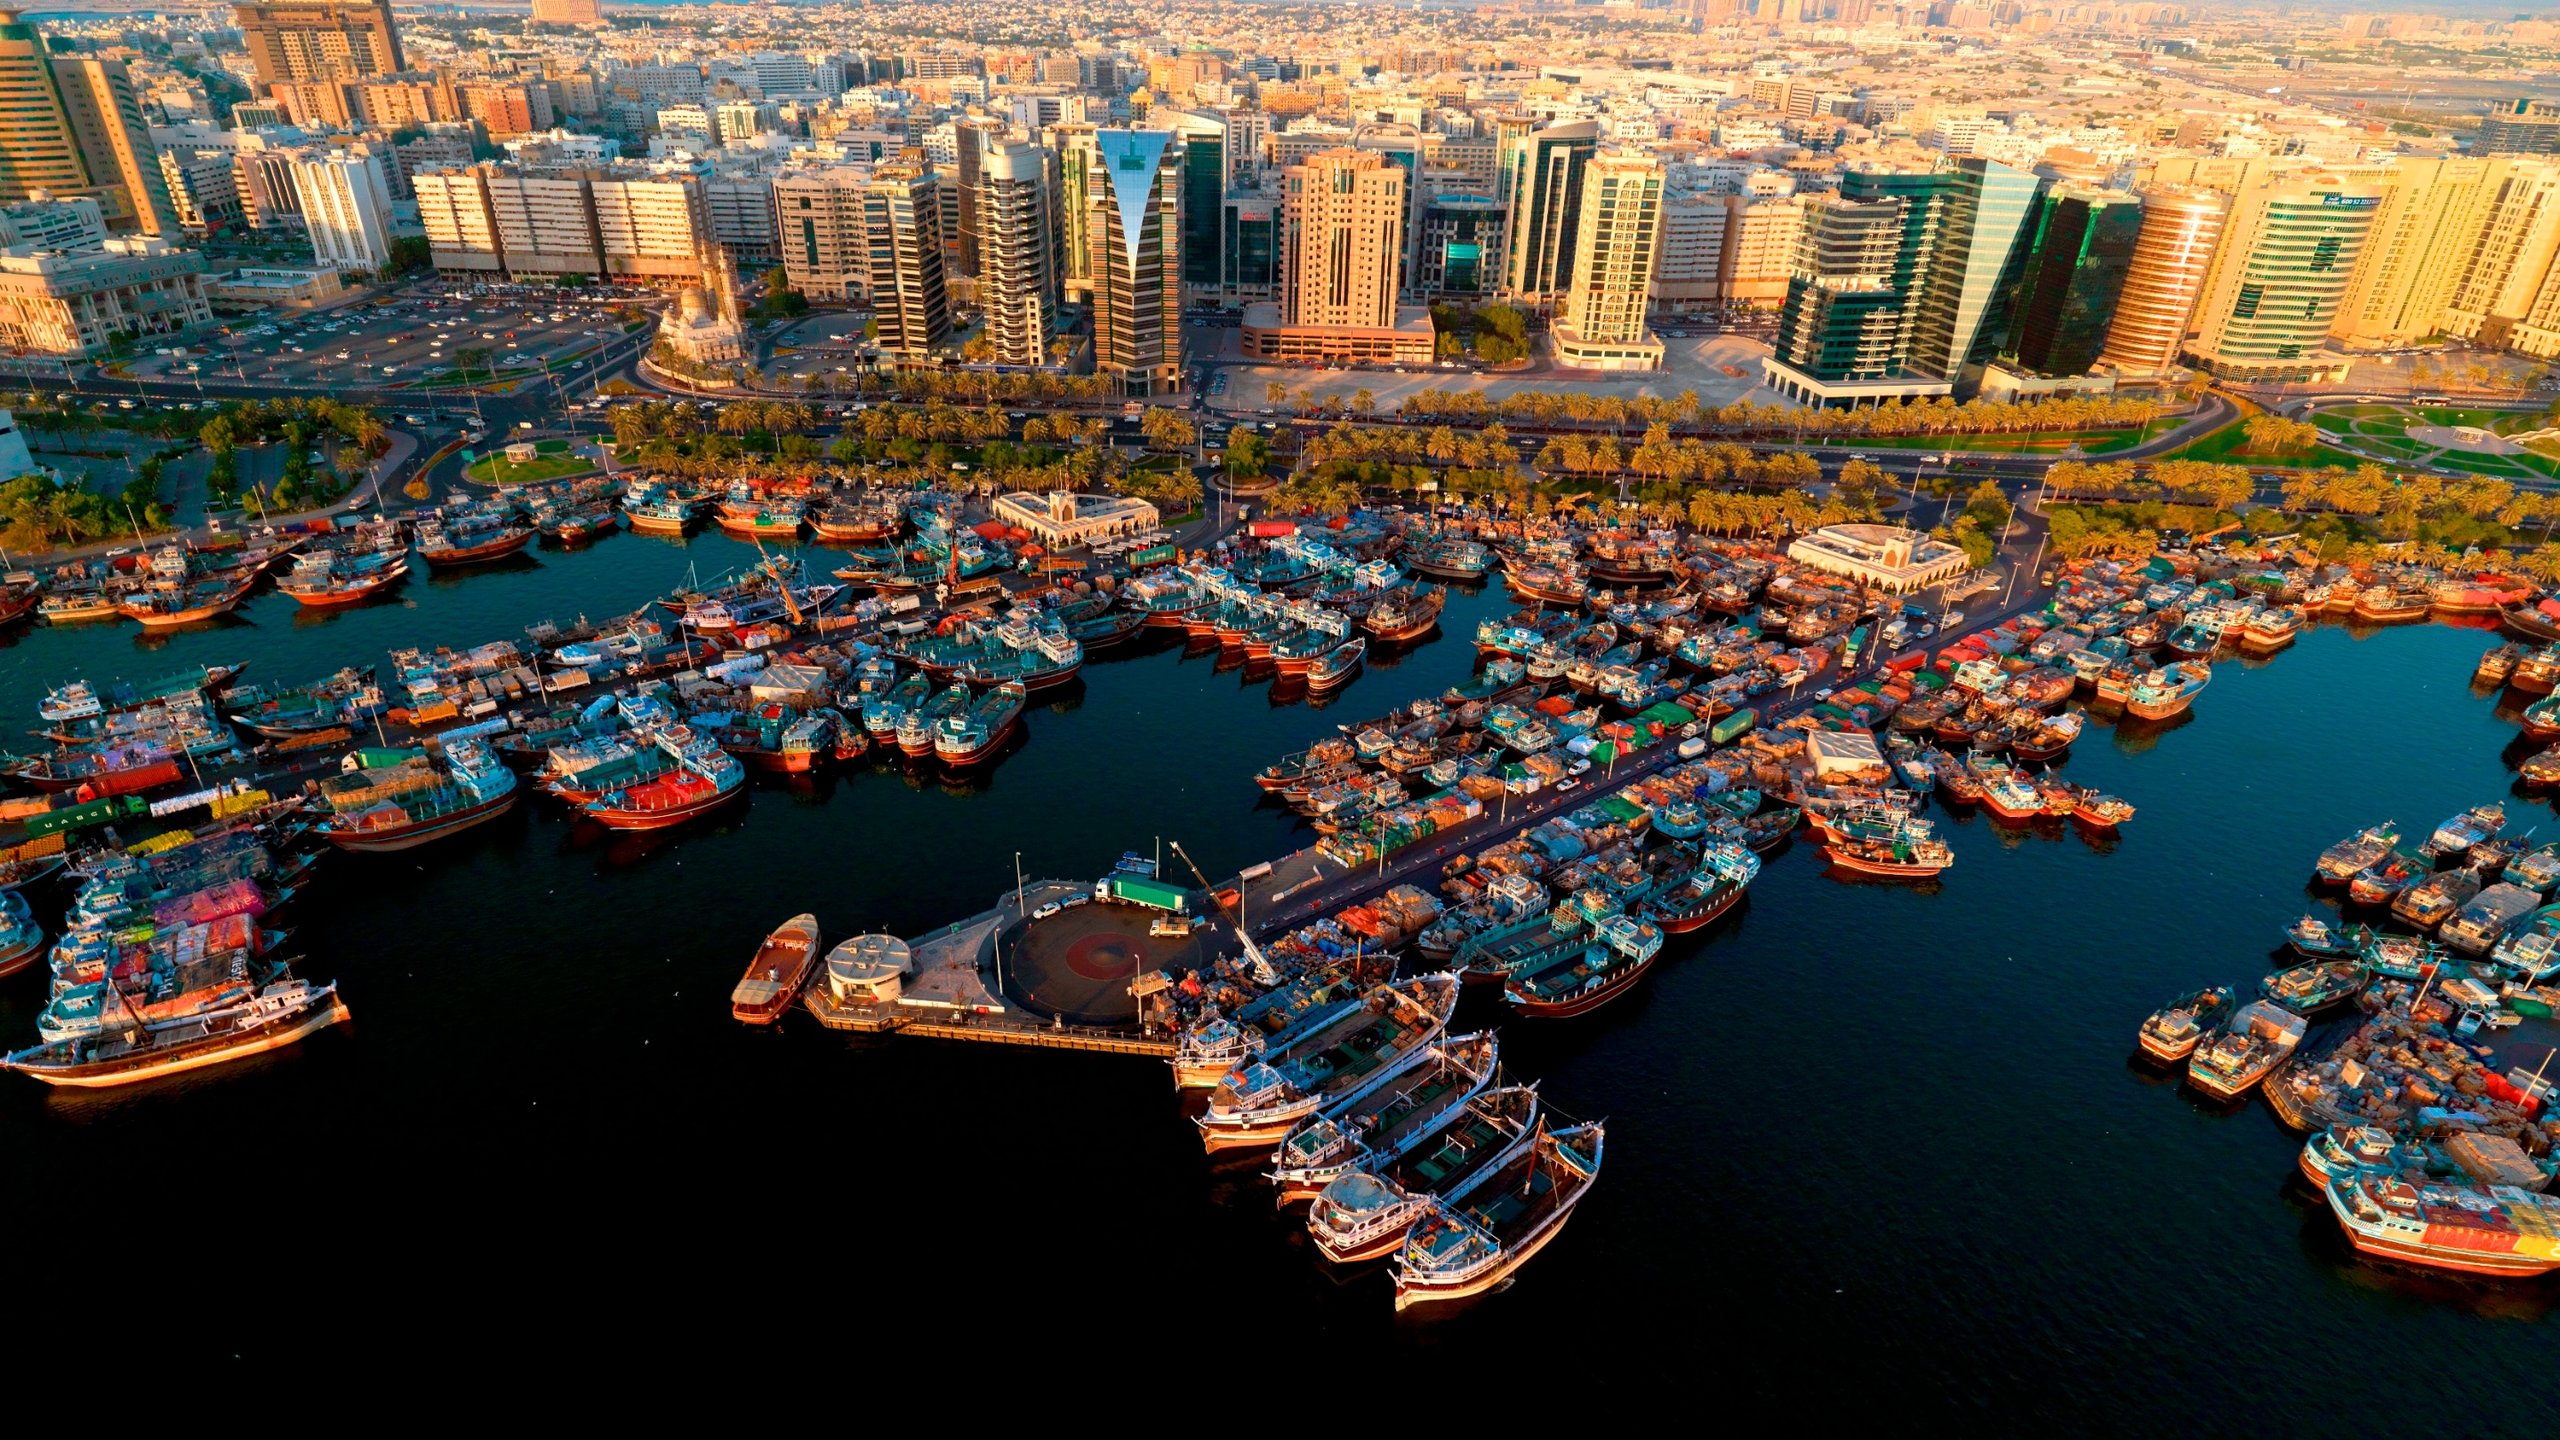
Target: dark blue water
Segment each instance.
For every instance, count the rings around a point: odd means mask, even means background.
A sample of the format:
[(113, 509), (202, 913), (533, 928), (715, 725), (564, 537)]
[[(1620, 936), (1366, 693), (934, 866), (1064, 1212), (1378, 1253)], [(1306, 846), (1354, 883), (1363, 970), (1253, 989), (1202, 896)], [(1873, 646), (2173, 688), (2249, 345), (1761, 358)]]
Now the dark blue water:
[[(1620, 1393), (1894, 1396), (1900, 1415), (2132, 1417), (2208, 1431), (2513, 1427), (2512, 1385), (2549, 1362), (2549, 1287), (2469, 1285), (2359, 1263), (2292, 1171), (2296, 1143), (2261, 1106), (2219, 1113), (2128, 1063), (2134, 1024), (2167, 996), (2210, 980), (2253, 984), (2321, 846), (2386, 816), (2415, 828), (2507, 789), (2510, 726), (2464, 684), (2485, 636), (2420, 626), (2358, 637), (2322, 629), (2269, 664), (2225, 663), (2189, 718), (2132, 738), (2093, 730), (2067, 769), (2142, 808), (2114, 845), (1954, 822), (1958, 862), (1936, 893), (1833, 881), (1804, 849), (1777, 855), (1735, 922), (1674, 945), (1644, 990), (1583, 1021), (1505, 1026), (1505, 1060), (1569, 1113), (1611, 1120), (1604, 1178), (1569, 1229), (1507, 1292), (1448, 1315), (1395, 1315), (1384, 1275), (1330, 1271), (1246, 1163), (1205, 1161), (1160, 1066), (1148, 1061), (736, 1027), (724, 999), (755, 942), (780, 917), (813, 909), (829, 934), (920, 931), (986, 905), (1014, 873), (1086, 875), (1163, 834), (1221, 874), (1305, 839), (1246, 779), (1275, 754), (1466, 672), (1470, 648), (1447, 638), (1361, 677), (1328, 711), (1272, 704), (1267, 688), (1164, 651), (1090, 665), (1080, 696), (1033, 713), (1024, 744), (968, 788), (885, 770), (761, 788), (722, 823), (645, 843), (589, 843), (545, 807), (408, 857), (332, 857), (290, 916), (309, 974), (342, 980), (356, 1021), (291, 1052), (140, 1092), (69, 1098), (23, 1083), (0, 1089), (0, 1150), (50, 1194), (328, 1241), (325, 1274), (246, 1303), (234, 1350), (295, 1355), (532, 1343), (560, 1356), (688, 1355), (762, 1315), (843, 1313), (851, 1333), (909, 1313), (963, 1326), (1014, 1327), (995, 1373), (1083, 1393), (1171, 1364), (1174, 1395), (1198, 1353), (1223, 1354), (1268, 1397), (1298, 1347), (1434, 1377), (1514, 1351), (1540, 1365), (1611, 1368)], [(39, 686), (248, 654), (264, 676), (315, 674), (407, 642), (496, 639), (545, 614), (607, 613), (753, 553), (712, 537), (676, 546), (629, 536), (519, 570), (411, 585), (406, 603), (310, 623), (274, 595), (251, 604), (247, 624), (140, 649), (130, 628), (32, 633), (0, 653), (0, 710), (25, 715)], [(21, 1231), (0, 1271), (11, 1295), (49, 1288), (61, 1210)], [(27, 1036), (42, 979), (0, 986), (0, 1036)], [(1483, 595), (1452, 604), (1450, 636), (1502, 603)], [(1078, 1327), (1019, 1338), (1052, 1310)], [(467, 1303), (468, 1334), (428, 1317)]]

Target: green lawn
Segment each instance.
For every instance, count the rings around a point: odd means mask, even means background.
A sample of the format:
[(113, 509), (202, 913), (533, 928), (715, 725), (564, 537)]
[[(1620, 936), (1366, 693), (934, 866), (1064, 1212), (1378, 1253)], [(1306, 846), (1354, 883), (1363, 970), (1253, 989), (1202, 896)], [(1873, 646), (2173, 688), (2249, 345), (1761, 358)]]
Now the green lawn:
[(451, 369), (433, 372), (411, 383), (409, 388), (426, 389), (489, 385), (520, 379), (541, 373), (536, 367), (508, 366), (492, 371), (474, 367), (466, 380), (462, 371)]
[(467, 479), (484, 484), (508, 485), (534, 483), (592, 470), (597, 467), (591, 459), (566, 453), (567, 442), (543, 442), (562, 446), (561, 451), (541, 454), (531, 461), (520, 464), (509, 463), (501, 454), (486, 455), (467, 466), (464, 472)]
[(2316, 445), (2307, 457), (2298, 453), (2276, 457), (2242, 454), (2246, 442), (2245, 421), (2235, 421), (2203, 435), (2174, 452), (2167, 458), (2277, 468), (2316, 468), (2332, 465), (2350, 468), (2361, 462), (2358, 457), (2326, 445)]

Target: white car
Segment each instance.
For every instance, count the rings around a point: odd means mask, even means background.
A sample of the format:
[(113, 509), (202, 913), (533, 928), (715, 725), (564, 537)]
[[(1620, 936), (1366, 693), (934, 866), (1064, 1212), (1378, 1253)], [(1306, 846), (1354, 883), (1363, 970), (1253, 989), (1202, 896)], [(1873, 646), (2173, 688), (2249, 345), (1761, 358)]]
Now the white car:
[(1559, 792), (1569, 791), (1579, 788), (1581, 783), (1579, 779), (1569, 776), (1557, 782), (1553, 788)]
[(1039, 907), (1033, 911), (1032, 918), (1036, 920), (1045, 920), (1053, 917), (1059, 913), (1063, 907), (1060, 903), (1052, 901)]

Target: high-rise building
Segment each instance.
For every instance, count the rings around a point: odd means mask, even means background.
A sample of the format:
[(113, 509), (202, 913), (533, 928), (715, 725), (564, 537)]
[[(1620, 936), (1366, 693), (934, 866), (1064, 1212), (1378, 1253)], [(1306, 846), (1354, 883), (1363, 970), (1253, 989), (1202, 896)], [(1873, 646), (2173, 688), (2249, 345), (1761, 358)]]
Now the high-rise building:
[(1229, 182), (1228, 127), (1223, 119), (1161, 109), (1150, 116), (1150, 123), (1174, 132), (1181, 152), (1183, 285), (1193, 300), (1215, 302), (1222, 280), (1221, 236), (1222, 204)]
[(396, 73), (406, 70), (389, 0), (264, 0), (233, 5), (234, 15), (261, 86)]
[(177, 334), (213, 321), (205, 291), (202, 256), (191, 250), (176, 248), (158, 237), (114, 236), (97, 247), (68, 252), (20, 247), (0, 250), (0, 345), (15, 351), (70, 357), (98, 354), (119, 340)]
[(1680, 190), (1666, 195), (1663, 205), (1659, 250), (1653, 276), (1651, 302), (1656, 311), (1679, 312), (1713, 308), (1725, 298), (1723, 261), (1732, 214), (1725, 195)]
[(77, 148), (89, 176), (89, 192), (101, 196), (113, 227), (167, 235), (177, 230), (175, 210), (142, 109), (123, 62), (68, 54), (51, 57), (51, 71)]
[(671, 285), (700, 281), (707, 271), (707, 210), (700, 171), (635, 165), (559, 169), (478, 163), (464, 168), (418, 171), (410, 179), (433, 260), (439, 272), (502, 272), (511, 278), (580, 276)]
[(1073, 303), (1090, 299), (1092, 251), (1088, 226), (1091, 213), (1088, 193), (1097, 127), (1081, 121), (1070, 121), (1049, 128), (1047, 139), (1058, 156), (1058, 191), (1055, 203), (1058, 230), (1059, 280), (1062, 298)]
[(85, 194), (97, 199), (111, 229), (173, 233), (178, 224), (162, 170), (122, 62), (50, 52), (45, 36), (12, 11), (0, 10), (0, 203), (21, 200), (40, 190), (62, 200)]
[(993, 344), (998, 363), (1028, 366), (1046, 364), (1059, 296), (1052, 217), (1056, 157), (1047, 148), (1027, 141), (1002, 140), (989, 143), (981, 158), (976, 214), (979, 231), (977, 299), (985, 320), (985, 337)]
[(1766, 197), (1741, 195), (1725, 197), (1732, 217), (1726, 231), (1726, 246), (1721, 265), (1726, 300), (1755, 305), (1775, 305), (1785, 299), (1797, 247), (1804, 229), (1804, 202), (1793, 195)]
[(1347, 147), (1323, 150), (1284, 170), (1278, 273), (1280, 301), (1246, 306), (1242, 338), (1247, 355), (1279, 361), (1429, 362), (1434, 336), (1427, 310), (1398, 308), (1408, 173), (1402, 166), (1378, 153)]
[(1182, 151), (1171, 131), (1106, 128), (1094, 131), (1086, 157), (1085, 222), (1096, 369), (1124, 395), (1138, 397), (1178, 392), (1183, 362), (1181, 289)]
[(2156, 187), (2142, 192), (2142, 222), (2097, 364), (2126, 380), (2156, 380), (2173, 372), (2225, 225), (2230, 200), (2219, 192), (2204, 188)]
[(952, 205), (949, 218), (954, 222), (946, 237), (947, 280), (964, 292), (977, 275), (981, 240), (978, 208), (983, 158), (986, 148), (1001, 137), (1002, 125), (990, 117), (966, 116), (954, 121), (955, 159), (950, 176)]
[(861, 191), (862, 244), (877, 344), (884, 350), (909, 357), (925, 356), (949, 337), (950, 324), (938, 176), (930, 167), (895, 162), (875, 169)]
[(1507, 296), (1536, 306), (1549, 303), (1564, 290), (1571, 276), (1575, 226), (1581, 213), (1582, 171), (1598, 147), (1599, 125), (1593, 120), (1543, 126), (1532, 120), (1506, 116), (1498, 125), (1497, 197), (1507, 207), (1508, 229), (1503, 288)]
[(2473, 145), (2473, 154), (2560, 155), (2560, 100), (2521, 98), (2503, 103), (2484, 117)]
[(813, 166), (790, 169), (775, 176), (772, 183), (776, 246), (789, 288), (812, 300), (841, 301), (860, 298), (867, 283), (868, 269), (864, 247), (861, 196), (869, 171), (854, 166)]
[(1281, 315), (1290, 326), (1391, 327), (1400, 281), (1400, 226), (1408, 180), (1404, 170), (1374, 154), (1348, 148), (1323, 151), (1285, 172), (1280, 265)]
[(2204, 289), (2186, 354), (2215, 376), (2255, 380), (2315, 379), (2339, 373), (2343, 366), (2323, 358), (2324, 347), (2383, 199), (2379, 186), (2312, 169), (2265, 172), (2242, 183), (2233, 201), (2222, 242)]
[(590, 25), (602, 23), (600, 0), (532, 0), (532, 20), (537, 23), (569, 25)]
[(1572, 272), (1551, 333), (1558, 364), (1576, 368), (1606, 370), (1648, 370), (1660, 367), (1665, 349), (1646, 324), (1661, 218), (1665, 171), (1660, 159), (1642, 152), (1608, 151), (1591, 158), (1582, 177), (1582, 210), (1576, 226)]
[(2048, 191), (2039, 205), (2026, 265), (2011, 312), (2004, 353), (2033, 374), (2050, 377), (2080, 376), (2088, 372), (2098, 359), (2130, 270), (2142, 225), (2142, 203), (2130, 194), (2061, 185)]
[(1988, 160), (1968, 157), (1939, 173), (1945, 183), (1937, 203), (1937, 233), (1925, 241), (1922, 282), (1912, 320), (1906, 365), (1914, 374), (1959, 383), (1992, 358), (2007, 328), (2006, 304), (2014, 297), (2026, 255), (2030, 226), (2044, 182), (2031, 173)]
[(317, 264), (340, 270), (382, 271), (391, 264), (392, 206), (389, 163), (369, 147), (360, 145), (342, 148), (309, 148), (293, 153), (292, 167), (300, 208)]
[(2492, 197), (2477, 238), (2446, 301), (2441, 326), (2448, 335), (2546, 357), (2560, 352), (2560, 332), (2538, 331), (2527, 325), (2538, 292), (2560, 258), (2560, 162), (2536, 161), (2510, 165)]
[(1808, 199), (1795, 269), (1789, 282), (1773, 356), (1763, 363), (1768, 383), (1793, 397), (1818, 404), (1949, 395), (1974, 383), (2006, 331), (2006, 308), (2022, 273), (2027, 228), (2042, 182), (2035, 176), (1979, 157), (1965, 157), (1926, 171), (1848, 172), (1835, 196)]
[(2543, 162), (2502, 157), (2403, 157), (2379, 170), (2383, 196), (2333, 327), (2332, 337), (2349, 350), (2403, 348), (2442, 331), (2446, 306), (2486, 228), (2509, 173), (2519, 166), (2538, 166)]

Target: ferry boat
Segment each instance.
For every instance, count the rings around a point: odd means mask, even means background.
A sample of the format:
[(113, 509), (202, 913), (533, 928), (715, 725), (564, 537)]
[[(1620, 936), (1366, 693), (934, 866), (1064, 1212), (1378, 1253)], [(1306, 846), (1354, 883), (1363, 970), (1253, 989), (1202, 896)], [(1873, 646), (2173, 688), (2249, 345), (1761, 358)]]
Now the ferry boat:
[(328, 551), (313, 551), (300, 558), (293, 569), (277, 581), (277, 588), (307, 608), (327, 609), (356, 604), (384, 592), (404, 579), (409, 572), (405, 555), (379, 552), (360, 555), (345, 555)]
[(1444, 1039), (1430, 1047), (1422, 1060), (1395, 1078), (1357, 1098), (1341, 1101), (1300, 1122), (1280, 1141), (1271, 1173), (1282, 1206), (1313, 1199), (1347, 1170), (1389, 1164), (1433, 1135), (1448, 1118), (1480, 1093), (1498, 1070), (1498, 1045), (1491, 1031)]
[(1356, 637), (1312, 659), (1306, 670), (1306, 688), (1312, 694), (1327, 692), (1348, 681), (1363, 665), (1368, 643), (1367, 637)]
[(2315, 915), (2307, 915), (2285, 928), (2288, 944), (2298, 955), (2311, 960), (2339, 959), (2359, 954), (2374, 932), (2367, 926), (2342, 927)]
[(1408, 567), (1416, 573), (1446, 580), (1465, 582), (1480, 580), (1490, 571), (1493, 561), (1492, 551), (1475, 541), (1455, 538), (1433, 538), (1417, 545), (1403, 557)]
[(2186, 711), (2211, 678), (2211, 667), (2199, 661), (2188, 660), (2173, 662), (2148, 673), (2133, 683), (2124, 702), (2126, 712), (2137, 719), (2157, 721), (2173, 717)]
[(148, 630), (167, 629), (206, 621), (234, 611), (256, 580), (256, 571), (245, 571), (229, 577), (214, 577), (171, 585), (156, 585), (127, 594), (119, 603), (117, 612)]
[(2505, 882), (2548, 895), (2560, 882), (2560, 841), (2554, 841), (2521, 853), (2504, 866), (2501, 877)]
[(2239, 644), (2246, 651), (2262, 654), (2272, 653), (2294, 643), (2303, 622), (2302, 612), (2294, 606), (2263, 606), (2250, 616), (2238, 631)]
[(2467, 1131), (2457, 1132), (2444, 1142), (2411, 1131), (2386, 1129), (2378, 1125), (2338, 1124), (2311, 1131), (2298, 1155), (2298, 1168), (2313, 1185), (2324, 1188), (2333, 1177), (2364, 1172), (2423, 1175), (2426, 1179), (2466, 1183), (2514, 1183), (2531, 1190), (2547, 1190), (2560, 1163), (2550, 1155), (2530, 1156), (2510, 1138)]
[(1951, 847), (1935, 837), (1928, 821), (1904, 817), (1881, 815), (1835, 824), (1824, 846), (1831, 863), (1851, 871), (1895, 879), (1928, 879), (1940, 874), (1954, 863)]
[(220, 1064), (283, 1047), (350, 1017), (333, 984), (315, 987), (302, 980), (280, 977), (234, 1003), (166, 1020), (100, 1027), (95, 1033), (50, 1042), (0, 1058), (0, 1067), (55, 1086), (94, 1088), (131, 1084)]
[(2533, 1277), (2560, 1269), (2560, 1199), (2512, 1186), (2435, 1180), (2422, 1174), (2357, 1169), (2330, 1177), (2323, 1194), (2350, 1240), (2360, 1252), (2403, 1263), (2490, 1277)]
[(1543, 1131), (1530, 1145), (1493, 1170), (1462, 1199), (1434, 1201), (1406, 1237), (1395, 1259), (1396, 1306), (1399, 1311), (1416, 1304), (1460, 1299), (1496, 1288), (1555, 1237), (1596, 1180), (1602, 1159), (1604, 1134), (1601, 1122), (1590, 1122), (1566, 1129)]
[(431, 568), (453, 568), (490, 562), (523, 551), (537, 534), (530, 525), (485, 512), (467, 511), (457, 515), (426, 520), (419, 525), (416, 538), (419, 554)]
[[(1668, 934), (1685, 934), (1701, 929), (1733, 908), (1762, 869), (1760, 857), (1744, 846), (1717, 842), (1702, 846), (1699, 863), (1686, 880), (1646, 899), (1639, 908), (1641, 917)], [(1661, 828), (1662, 813), (1657, 811), (1656, 828)]]
[(1383, 643), (1395, 644), (1417, 640), (1436, 629), (1448, 595), (1445, 586), (1400, 588), (1379, 598), (1362, 618), (1361, 626), (1369, 635)]
[(1588, 580), (1580, 570), (1569, 565), (1531, 565), (1522, 567), (1507, 567), (1504, 573), (1506, 585), (1513, 597), (1543, 605), (1577, 606), (1588, 595)]
[(716, 521), (723, 532), (742, 539), (792, 539), (797, 537), (806, 517), (806, 507), (801, 501), (784, 498), (772, 498), (747, 508), (733, 508), (725, 503)]
[(2138, 1041), (2144, 1053), (2167, 1064), (2186, 1059), (2209, 1030), (2223, 1021), (2232, 1011), (2235, 996), (2227, 987), (2206, 987), (2181, 996), (2145, 1019), (2138, 1031)]
[(517, 777), (480, 740), (458, 736), (441, 742), (441, 762), (417, 751), (357, 751), (342, 762), (341, 775), (320, 781), (320, 803), (328, 813), (316, 828), (321, 838), (344, 850), (370, 852), (399, 852), (480, 824), (510, 810), (517, 800)]
[(2433, 595), (2426, 587), (2383, 584), (2367, 587), (2356, 596), (2351, 611), (2357, 620), (2378, 623), (2425, 619), (2433, 606)]
[(2266, 999), (2242, 1007), (2222, 1028), (2193, 1050), (2186, 1072), (2187, 1083), (2218, 1099), (2234, 1099), (2247, 1092), (2293, 1054), (2306, 1034), (2308, 1023), (2302, 1015)]
[(582, 813), (611, 830), (638, 831), (671, 828), (717, 807), (744, 790), (745, 766), (707, 737), (696, 735), (688, 727), (674, 726), (659, 732), (652, 739), (674, 760), (671, 767), (654, 776), (596, 796), (581, 807)]
[(869, 502), (855, 502), (840, 499), (808, 517), (813, 533), (817, 539), (828, 542), (870, 544), (894, 539), (903, 526), (904, 508), (894, 499)]
[(2062, 755), (2083, 733), (2086, 722), (2085, 712), (2074, 710), (2045, 719), (2031, 731), (2010, 743), (2010, 753), (2018, 759), (2039, 762), (2048, 761)]
[(2501, 881), (2482, 890), (2440, 926), (2440, 939), (2449, 947), (2474, 956), (2488, 953), (2541, 904), (2541, 897), (2536, 891)]
[(1590, 1012), (1633, 986), (1651, 966), (1663, 944), (1660, 928), (1622, 914), (1600, 919), (1592, 924), (1590, 941), (1578, 953), (1566, 952), (1513, 972), (1505, 987), (1505, 1000), (1523, 1016), (1538, 1018), (1566, 1018)]
[(963, 712), (943, 715), (932, 731), (933, 754), (945, 764), (955, 766), (973, 765), (986, 759), (1012, 735), (1027, 703), (1027, 690), (1019, 682), (1007, 682), (994, 688)]
[(803, 988), (821, 951), (821, 935), (814, 915), (804, 913), (782, 923), (763, 940), (732, 994), (732, 1017), (746, 1024), (767, 1025), (775, 1023)]
[(1357, 1006), (1242, 1065), (1222, 1078), (1198, 1124), (1207, 1150), (1273, 1146), (1302, 1119), (1335, 1101), (1352, 1099), (1388, 1081), (1419, 1060), (1444, 1029), (1460, 989), (1456, 975), (1442, 973), (1381, 986), (1369, 992)]
[(1364, 992), (1347, 965), (1311, 973), (1238, 1006), (1232, 1017), (1206, 1013), (1200, 1022), (1179, 1034), (1171, 1064), (1177, 1088), (1211, 1089), (1228, 1073), (1262, 1052), (1269, 1043), (1286, 1044), (1298, 1030), (1324, 1024), (1358, 1002)]
[(666, 535), (682, 535), (700, 516), (703, 502), (663, 485), (644, 484), (627, 493), (621, 503), (633, 532)]
[(2422, 853), (2433, 859), (2448, 859), (2460, 857), (2469, 851), (2473, 845), (2496, 836), (2504, 829), (2507, 819), (2503, 806), (2496, 802), (2488, 802), (2457, 814), (2439, 825), (2422, 847)]
[(82, 679), (45, 693), (36, 707), (40, 718), (50, 722), (65, 723), (140, 709), (186, 695), (223, 693), (246, 668), (245, 663), (192, 668), (148, 683), (112, 685), (102, 688)]
[(1353, 1264), (1390, 1255), (1402, 1246), (1405, 1236), (1435, 1201), (1460, 1202), (1480, 1183), (1534, 1143), (1541, 1133), (1539, 1099), (1534, 1084), (1489, 1089), (1475, 1096), (1398, 1156), (1384, 1161), (1374, 1157), (1334, 1178), (1314, 1199), (1306, 1223), (1320, 1253), (1337, 1264)]
[(2428, 875), (2400, 891), (2391, 901), (2391, 913), (2420, 932), (2434, 930), (2482, 891), (2482, 879), (2475, 873), (2465, 868)]
[(61, 625), (121, 617), (119, 596), (103, 588), (48, 591), (36, 605), (36, 616), (46, 625)]
[(563, 507), (546, 513), (537, 518), (535, 529), (546, 542), (567, 548), (575, 548), (616, 532), (622, 527), (622, 516), (611, 505), (602, 503), (571, 507)]
[(2315, 878), (2328, 884), (2343, 885), (2352, 881), (2359, 873), (2389, 856), (2399, 841), (2400, 833), (2395, 824), (2387, 821), (2336, 843), (2324, 851), (2315, 866)]
[(2360, 959), (2333, 959), (2307, 962), (2263, 977), (2259, 988), (2263, 997), (2301, 1016), (2311, 1017), (2336, 1006), (2363, 992), (2371, 974)]

